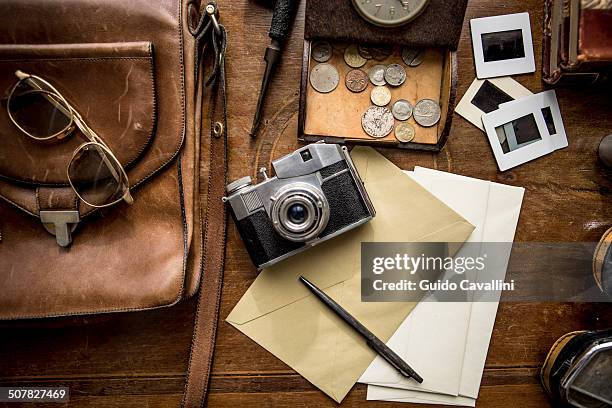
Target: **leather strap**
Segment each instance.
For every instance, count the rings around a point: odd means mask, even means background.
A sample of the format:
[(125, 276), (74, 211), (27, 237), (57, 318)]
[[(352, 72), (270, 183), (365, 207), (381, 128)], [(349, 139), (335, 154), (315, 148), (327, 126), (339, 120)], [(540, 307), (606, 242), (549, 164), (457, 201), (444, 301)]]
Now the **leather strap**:
[[(211, 121), (210, 134), (210, 168), (208, 180), (208, 193), (206, 198), (204, 236), (204, 260), (190, 356), (185, 390), (182, 403), (183, 408), (199, 408), (204, 406), (210, 376), (219, 311), (223, 276), (225, 249), (226, 223), (226, 209), (222, 199), (225, 193), (227, 162), (227, 129), (225, 59), (226, 41), (227, 35), (225, 29), (211, 15), (204, 15), (203, 19), (209, 19), (203, 30), (208, 40), (204, 46), (203, 51), (209, 46), (213, 48), (214, 60), (213, 69), (206, 83), (211, 96), (210, 111), (209, 116)], [(201, 66), (204, 55), (202, 51)]]

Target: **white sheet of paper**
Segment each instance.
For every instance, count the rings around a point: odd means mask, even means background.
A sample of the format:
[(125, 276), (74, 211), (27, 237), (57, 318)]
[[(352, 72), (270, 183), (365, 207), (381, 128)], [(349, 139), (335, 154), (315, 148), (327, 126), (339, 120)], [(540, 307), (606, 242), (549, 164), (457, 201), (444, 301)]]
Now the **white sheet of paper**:
[[(402, 324), (388, 342), (389, 346), (403, 357), (424, 379), (423, 383), (419, 384), (401, 375), (380, 356), (376, 358), (360, 378), (359, 382), (399, 388), (425, 391), (456, 396), (459, 395), (464, 354), (472, 304), (467, 302), (440, 303), (426, 300), (420, 302), (417, 307)], [(432, 177), (414, 173), (409, 175), (416, 181), (435, 195), (476, 227), (467, 242), (481, 242), (489, 192), (489, 184), (452, 180), (442, 177)], [(452, 199), (460, 192), (467, 193), (471, 199), (460, 201)], [(468, 256), (465, 250), (474, 250), (464, 246), (456, 256)], [(431, 320), (437, 321), (436, 330), (431, 330)], [(445, 362), (440, 364), (431, 362)]]
[(439, 394), (429, 394), (422, 392), (372, 385), (368, 385), (367, 395), (366, 400), (372, 400), (409, 403), (432, 404), (439, 404), (456, 406), (475, 407), (476, 399), (462, 396), (451, 396)]
[[(464, 216), (476, 226), (474, 239), (484, 242), (512, 242), (518, 221), (524, 189), (461, 176), (429, 169), (417, 167), (411, 176), (461, 215), (463, 208), (479, 208), (483, 218), (479, 223), (467, 209)], [(460, 380), (459, 396), (441, 395), (439, 390), (437, 394), (425, 389), (398, 387), (404, 383), (392, 383), (393, 377), (377, 377), (375, 382), (385, 386), (369, 385), (368, 390), (368, 399), (421, 403), (436, 403), (449, 405), (474, 406), (479, 389), (498, 304), (494, 302), (476, 302), (471, 305), (468, 330), (465, 341)], [(432, 333), (439, 333), (444, 330), (444, 321), (439, 321), (426, 314), (428, 308), (416, 308), (407, 320), (409, 325), (416, 321), (426, 325), (427, 330), (413, 331), (403, 335), (396, 333), (392, 338), (404, 336), (415, 339), (411, 343), (420, 345), (421, 353), (429, 347)], [(479, 195), (472, 195), (471, 189), (478, 190), (484, 185), (489, 191), (484, 214), (481, 206), (476, 204)], [(444, 365), (444, 361), (434, 359), (439, 354), (434, 354), (434, 358), (428, 362), (432, 367)], [(364, 374), (368, 374), (367, 380), (372, 380), (373, 373), (368, 370), (381, 366), (375, 361)], [(509, 257), (509, 251), (505, 260), (501, 258), (499, 266), (505, 270)], [(439, 303), (447, 306), (449, 315), (455, 310), (452, 303)], [(455, 318), (460, 319), (462, 315), (458, 311)], [(387, 370), (376, 370), (382, 374), (386, 374)], [(403, 323), (398, 331), (405, 327)], [(456, 381), (449, 377), (450, 382)]]

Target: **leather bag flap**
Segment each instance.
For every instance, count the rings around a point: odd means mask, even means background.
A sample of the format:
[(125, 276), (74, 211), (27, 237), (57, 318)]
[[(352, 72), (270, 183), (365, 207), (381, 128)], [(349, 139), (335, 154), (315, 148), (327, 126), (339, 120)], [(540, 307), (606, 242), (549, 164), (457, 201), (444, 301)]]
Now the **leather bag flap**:
[[(85, 121), (105, 142), (125, 167), (132, 165), (146, 149), (155, 129), (156, 107), (152, 44), (147, 41), (133, 43), (38, 45), (0, 45), (0, 90), (9, 91), (18, 79), (14, 74), (17, 70), (42, 77), (56, 88)], [(32, 139), (25, 134), (11, 121), (6, 106), (0, 111), (0, 176), (19, 182), (41, 185), (67, 185), (67, 166), (74, 151), (83, 143), (88, 141), (77, 128), (63, 139), (43, 142)]]
[[(91, 128), (102, 137), (126, 168), (132, 190), (157, 174), (178, 155), (188, 131), (186, 97), (186, 63), (192, 64), (191, 52), (183, 53), (184, 48), (194, 45), (183, 36), (181, 1), (167, 0), (151, 3), (147, 0), (104, 0), (103, 7), (97, 2), (80, 1), (69, 6), (65, 0), (6, 0), (0, 4), (0, 21), (3, 25), (0, 40), (0, 96), (16, 82), (15, 68), (40, 76), (57, 88)], [(21, 134), (9, 120), (4, 102), (0, 108), (0, 142), (3, 146), (0, 159), (0, 197), (28, 213), (38, 216), (41, 209), (39, 191), (44, 189), (47, 210), (64, 209), (71, 190), (67, 183), (66, 169), (73, 152), (85, 140), (77, 129), (70, 137), (54, 143), (41, 143)], [(82, 218), (97, 209), (77, 201), (76, 206)]]

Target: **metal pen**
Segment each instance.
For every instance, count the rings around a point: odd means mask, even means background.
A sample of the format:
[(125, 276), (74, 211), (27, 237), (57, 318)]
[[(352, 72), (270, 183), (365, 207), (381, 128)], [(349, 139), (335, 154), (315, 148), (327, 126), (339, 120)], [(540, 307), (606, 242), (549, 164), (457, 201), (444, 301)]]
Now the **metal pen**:
[(399, 356), (377, 337), (330, 297), (303, 276), (300, 276), (299, 280), (319, 299), (349, 325), (366, 339), (367, 345), (383, 358), (403, 375), (409, 378), (412, 378), (419, 383), (423, 383), (423, 378), (418, 374)]

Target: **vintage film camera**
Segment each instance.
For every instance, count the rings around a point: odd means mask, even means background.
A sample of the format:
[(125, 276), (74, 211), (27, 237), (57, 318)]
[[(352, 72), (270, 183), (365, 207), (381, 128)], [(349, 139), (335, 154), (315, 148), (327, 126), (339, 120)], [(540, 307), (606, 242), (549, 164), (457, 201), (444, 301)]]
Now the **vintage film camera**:
[(346, 147), (333, 144), (314, 143), (272, 162), (276, 176), (270, 178), (263, 172), (265, 180), (253, 186), (251, 177), (247, 176), (228, 184), (225, 202), (229, 203), (234, 220), (251, 258), (258, 270), (276, 263), (321, 242), (336, 236), (367, 222), (375, 216), (375, 211)]

